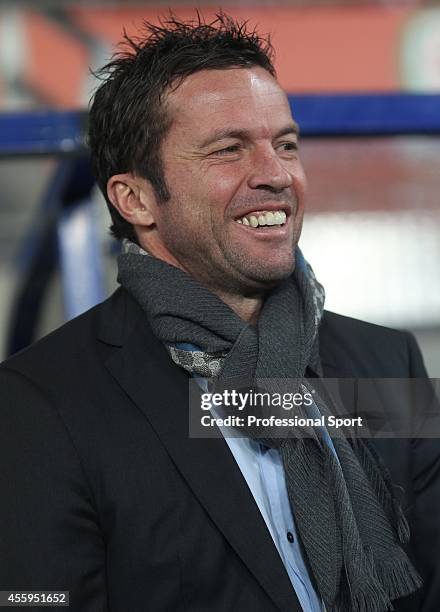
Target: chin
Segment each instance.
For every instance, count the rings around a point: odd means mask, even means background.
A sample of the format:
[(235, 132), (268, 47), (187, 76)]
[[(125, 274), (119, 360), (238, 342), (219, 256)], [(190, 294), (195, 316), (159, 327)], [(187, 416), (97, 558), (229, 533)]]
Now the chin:
[(276, 260), (266, 260), (263, 265), (260, 264), (256, 269), (258, 274), (262, 280), (282, 280), (288, 277), (293, 273), (295, 266), (295, 257), (293, 252), (289, 252), (288, 256), (283, 257)]
[[(238, 254), (234, 257), (230, 258), (231, 268), (234, 272), (229, 279), (229, 285), (236, 283), (236, 288), (247, 291), (251, 290), (264, 290), (277, 284), (289, 277), (293, 273), (295, 265), (295, 260), (294, 251), (289, 249), (288, 253), (278, 253), (278, 257), (273, 256), (269, 258), (255, 257), (246, 256), (242, 253)], [(236, 279), (234, 283), (233, 276)]]
[(291, 260), (283, 265), (271, 266), (270, 267), (266, 265), (264, 267), (260, 266), (257, 268), (248, 269), (245, 274), (248, 279), (261, 286), (272, 286), (277, 284), (291, 276), (294, 270), (294, 261)]

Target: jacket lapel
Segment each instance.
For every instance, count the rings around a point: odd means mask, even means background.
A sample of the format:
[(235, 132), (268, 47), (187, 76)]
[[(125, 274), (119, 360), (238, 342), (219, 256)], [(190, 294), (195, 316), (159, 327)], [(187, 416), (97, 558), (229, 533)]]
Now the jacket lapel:
[(223, 438), (196, 439), (188, 437), (188, 400), (189, 394), (188, 375), (172, 362), (164, 347), (154, 336), (145, 316), (135, 302), (122, 289), (103, 306), (100, 331), (100, 339), (113, 347), (105, 365), (116, 380), (142, 411), (162, 441), (173, 461), (190, 487), (219, 529), (279, 609), (285, 612), (301, 611), (300, 605), (278, 553), (251, 493), (226, 443)]

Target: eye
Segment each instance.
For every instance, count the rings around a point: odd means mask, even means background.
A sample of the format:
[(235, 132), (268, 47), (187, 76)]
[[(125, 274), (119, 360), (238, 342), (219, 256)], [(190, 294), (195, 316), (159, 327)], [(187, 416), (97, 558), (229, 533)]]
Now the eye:
[(237, 153), (240, 149), (240, 145), (238, 144), (234, 144), (214, 152), (215, 155), (224, 155)]
[(285, 151), (297, 151), (298, 149), (298, 142), (288, 141), (287, 142), (281, 143), (277, 146), (280, 148)]

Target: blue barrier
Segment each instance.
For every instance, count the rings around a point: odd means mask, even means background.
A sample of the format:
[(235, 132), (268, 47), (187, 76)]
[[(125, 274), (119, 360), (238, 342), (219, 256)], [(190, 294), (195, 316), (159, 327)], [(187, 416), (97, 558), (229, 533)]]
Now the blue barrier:
[[(375, 94), (337, 95), (290, 95), (289, 100), (295, 117), (300, 126), (302, 135), (306, 137), (348, 135), (440, 134), (440, 94)], [(53, 110), (6, 113), (0, 114), (0, 155), (46, 155), (87, 154), (85, 134), (87, 119), (87, 111), (57, 111)]]
[(32, 111), (0, 113), (0, 155), (6, 156), (17, 155), (55, 155), (86, 153), (85, 135), (86, 113), (82, 111), (37, 110)]
[(289, 101), (295, 118), (299, 125), (303, 136), (396, 135), (427, 134), (440, 134), (440, 95), (436, 94), (389, 94), (332, 95), (312, 95), (290, 96)]

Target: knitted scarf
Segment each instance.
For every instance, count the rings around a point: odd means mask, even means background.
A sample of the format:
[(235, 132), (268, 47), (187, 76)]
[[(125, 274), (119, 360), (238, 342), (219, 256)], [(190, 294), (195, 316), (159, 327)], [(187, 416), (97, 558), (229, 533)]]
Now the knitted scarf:
[[(381, 612), (393, 609), (392, 600), (408, 595), (421, 586), (421, 580), (402, 547), (409, 539), (409, 528), (395, 495), (387, 469), (368, 441), (338, 433), (333, 435), (332, 442), (337, 454), (313, 431), (306, 437), (293, 433), (287, 437), (274, 426), (262, 430), (245, 429), (240, 432), (278, 450), (282, 459), (289, 502), (297, 523), (301, 541), (318, 590), (328, 612)], [(173, 360), (190, 372), (213, 378), (217, 389), (248, 385), (259, 380), (296, 379), (300, 389), (313, 393), (315, 410), (326, 416), (341, 412), (338, 402), (317, 380), (313, 383), (304, 377), (308, 366), (319, 372), (318, 329), (324, 306), (324, 292), (298, 248), (295, 253), (296, 262), (294, 274), (266, 295), (257, 326), (248, 325), (221, 300), (186, 273), (151, 256), (132, 243), (126, 242), (118, 261), (118, 280), (143, 308), (155, 334), (167, 346)], [(195, 353), (173, 346), (184, 341), (200, 347)], [(276, 390), (276, 382), (269, 390)]]

